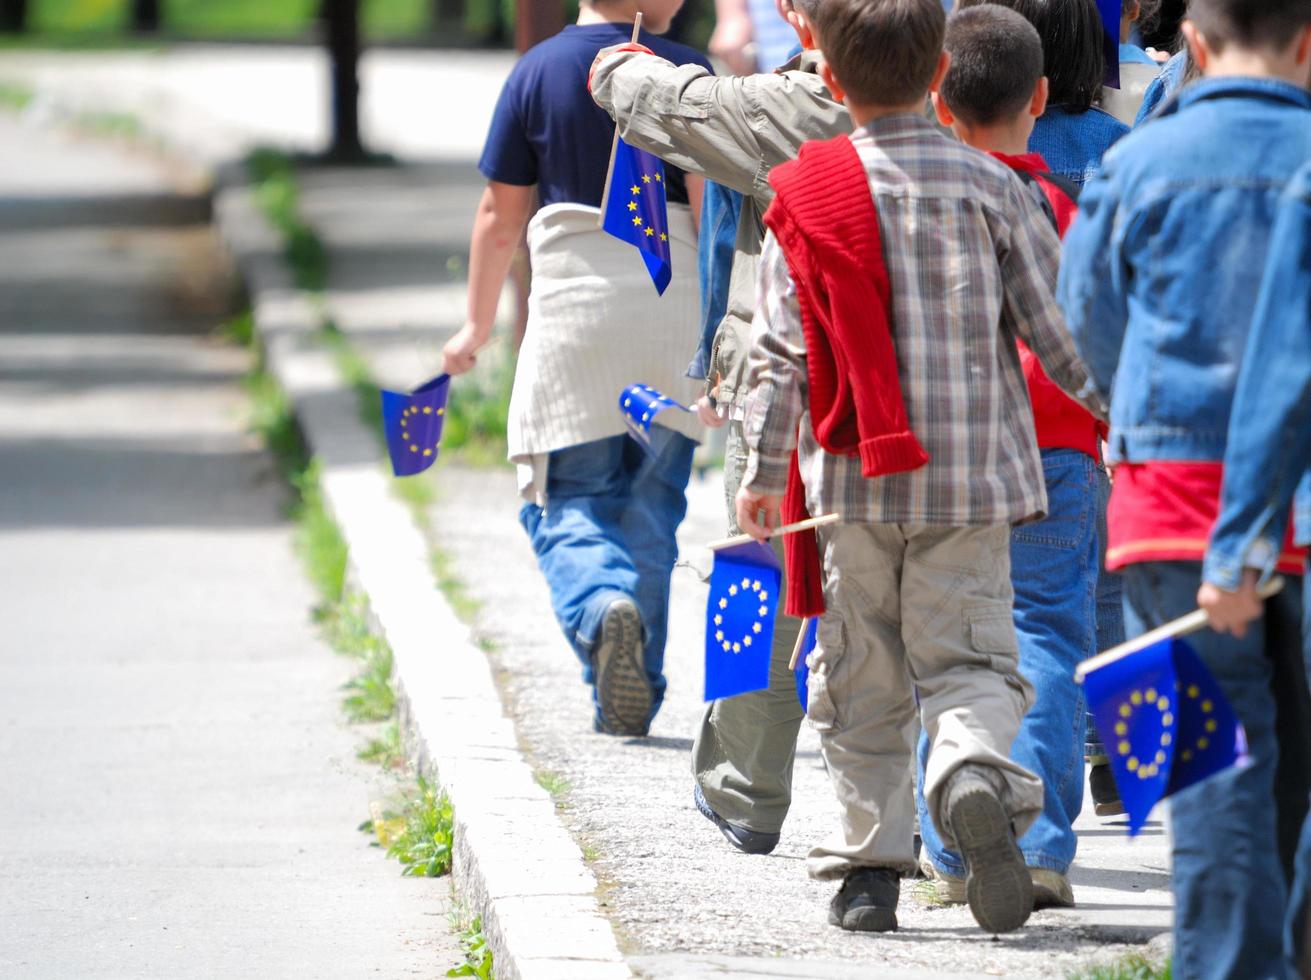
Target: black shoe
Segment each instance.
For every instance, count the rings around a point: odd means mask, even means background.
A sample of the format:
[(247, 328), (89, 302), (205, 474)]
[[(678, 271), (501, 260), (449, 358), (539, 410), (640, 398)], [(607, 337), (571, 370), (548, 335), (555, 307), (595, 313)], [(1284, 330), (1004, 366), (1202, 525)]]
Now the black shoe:
[(1121, 815), (1125, 812), (1109, 763), (1101, 762), (1091, 766), (1089, 770), (1089, 786), (1095, 814), (1102, 817)]
[(642, 623), (636, 605), (631, 599), (623, 598), (611, 602), (603, 615), (599, 637), (593, 656), (593, 662), (599, 715), (594, 725), (597, 730), (608, 734), (628, 736), (645, 736), (648, 731), (653, 692), (643, 664), (644, 643)]
[(893, 869), (881, 868), (859, 868), (849, 873), (838, 892), (831, 901), (828, 918), (829, 923), (848, 931), (871, 932), (888, 932), (897, 930), (896, 909), (900, 893), (900, 873)]
[(743, 853), (755, 855), (765, 855), (771, 853), (780, 841), (780, 834), (756, 832), (729, 822), (718, 815), (708, 804), (698, 784), (694, 788), (694, 802), (697, 809), (718, 828), (731, 845)]
[(1000, 774), (985, 766), (966, 763), (953, 774), (945, 790), (946, 820), (966, 866), (966, 898), (974, 918), (985, 931), (996, 934), (1014, 931), (1026, 922), (1033, 908), (1033, 887), (1031, 877), (1014, 837), (1010, 821), (1001, 803), (999, 787)]

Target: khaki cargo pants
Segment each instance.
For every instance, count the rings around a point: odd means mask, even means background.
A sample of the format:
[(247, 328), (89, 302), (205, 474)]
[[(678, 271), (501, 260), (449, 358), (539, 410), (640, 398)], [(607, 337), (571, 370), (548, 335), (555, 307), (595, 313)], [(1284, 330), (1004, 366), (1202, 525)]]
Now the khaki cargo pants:
[(822, 751), (841, 809), (840, 831), (808, 854), (808, 870), (815, 879), (838, 879), (862, 865), (913, 871), (914, 796), (910, 763), (915, 735), (916, 700), (931, 746), (923, 787), (930, 814), (948, 847), (955, 844), (941, 812), (945, 785), (958, 766), (969, 761), (994, 767), (1004, 778), (1003, 802), (1019, 835), (1041, 811), (1044, 791), (1039, 777), (1008, 759), (1011, 744), (1033, 699), (1033, 689), (1018, 671), (1018, 647), (1013, 623), (1008, 526), (840, 525), (820, 530), (827, 612), (819, 621), (817, 649), (810, 656), (809, 721), (821, 734)]
[[(792, 777), (797, 736), (804, 714), (797, 697), (794, 674), (788, 667), (801, 621), (781, 615), (777, 619), (772, 649), (768, 689), (709, 703), (694, 742), (692, 758), (693, 774), (711, 808), (729, 822), (760, 833), (779, 833), (790, 806)], [(740, 422), (730, 422), (725, 460), (725, 485), (731, 533), (738, 533), (734, 513), (734, 500), (746, 465), (747, 453)], [(783, 562), (781, 543), (775, 542), (775, 552)]]

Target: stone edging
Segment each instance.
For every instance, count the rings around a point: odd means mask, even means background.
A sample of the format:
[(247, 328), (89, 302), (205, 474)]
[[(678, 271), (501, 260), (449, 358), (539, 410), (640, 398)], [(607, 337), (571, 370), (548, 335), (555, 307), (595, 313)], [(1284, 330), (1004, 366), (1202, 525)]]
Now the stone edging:
[(494, 686), (490, 664), (434, 584), (425, 542), (407, 507), (390, 493), (377, 438), (360, 422), (355, 393), (342, 382), (330, 355), (315, 339), (320, 320), (308, 297), (295, 287), (277, 235), (256, 208), (241, 168), (228, 168), (216, 180), (214, 222), (239, 265), (268, 368), (287, 395), (310, 451), (320, 460), (322, 493), (349, 546), (350, 578), (367, 597), (376, 624), (392, 648), (402, 732), (411, 758), (449, 794), (455, 814), (454, 880), (463, 897), (481, 917), (499, 980), (620, 980), (632, 977), (596, 897), (596, 880), (517, 747), (515, 731)]

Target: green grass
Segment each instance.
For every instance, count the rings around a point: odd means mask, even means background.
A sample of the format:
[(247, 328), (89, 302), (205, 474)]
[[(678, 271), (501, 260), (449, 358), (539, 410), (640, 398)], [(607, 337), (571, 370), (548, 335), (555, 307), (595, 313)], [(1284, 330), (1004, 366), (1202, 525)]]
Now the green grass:
[(322, 605), (327, 606), (339, 601), (343, 595), (348, 558), (348, 547), (337, 524), (327, 508), (320, 483), (320, 465), (315, 461), (293, 477), (292, 482), (298, 493), (298, 501), (292, 512), (296, 522), (295, 543), (307, 573), (319, 594)]
[[(187, 36), (295, 36), (313, 32), (319, 0), (164, 0), (161, 21), (164, 34)], [(30, 29), (37, 34), (69, 35), (88, 34), (111, 35), (127, 30), (130, 19), (129, 0), (30, 0)], [(430, 25), (431, 0), (364, 0), (362, 7), (363, 30), (368, 37), (410, 36), (425, 33)], [(474, 7), (485, 5), (488, 0), (475, 0)]]
[(12, 111), (21, 112), (29, 106), (35, 97), (33, 90), (26, 86), (19, 83), (7, 82), (0, 82), (0, 108)]
[(453, 839), (453, 811), (448, 796), (421, 776), (414, 792), (404, 799), (399, 811), (388, 811), (384, 815), (390, 826), (384, 842), (388, 855), (401, 861), (404, 876), (437, 877), (450, 873)]
[(321, 331), (321, 338), (332, 354), (339, 374), (356, 395), (361, 421), (375, 433), (381, 433), (383, 429), (380, 390), (364, 357), (355, 350), (335, 322), (329, 318), (325, 318)]
[(247, 158), (247, 167), (254, 180), (254, 193), (257, 206), (283, 237), (284, 253), (298, 286), (311, 293), (321, 293), (328, 283), (329, 263), (327, 251), (318, 235), (300, 216), (299, 192), (293, 163), (286, 155), (268, 148), (253, 151)]
[(442, 450), (471, 465), (505, 465), (507, 449), (506, 435), (509, 404), (515, 369), (514, 359), (498, 350), (493, 355), (483, 358), (478, 369), (462, 377), (458, 386), (453, 386), (442, 434)]
[(466, 961), (447, 971), (446, 976), (451, 978), (466, 977), (475, 977), (481, 980), (490, 980), (494, 977), (493, 968), (493, 955), (482, 930), (481, 917), (477, 917), (461, 928), (458, 934), (458, 939)]
[(534, 775), (536, 782), (553, 797), (558, 798), (567, 795), (571, 788), (571, 783), (566, 777), (559, 773), (548, 770), (537, 770)]
[(1171, 980), (1172, 972), (1170, 961), (1163, 963), (1159, 960), (1134, 952), (1109, 963), (1092, 966), (1067, 974), (1067, 980)]
[(391, 682), (393, 667), (393, 656), (391, 648), (381, 642), (378, 647), (368, 655), (360, 672), (343, 686), (346, 693), (341, 705), (351, 722), (375, 722), (389, 720), (395, 712), (396, 698)]
[(484, 606), (481, 601), (470, 594), (466, 585), (454, 570), (454, 564), (450, 555), (435, 548), (430, 548), (430, 564), (438, 587), (447, 599), (459, 619), (467, 625), (472, 624)]
[(356, 754), (359, 760), (376, 764), (384, 769), (397, 770), (405, 768), (408, 760), (400, 733), (399, 724), (394, 718), (380, 733), (367, 741)]

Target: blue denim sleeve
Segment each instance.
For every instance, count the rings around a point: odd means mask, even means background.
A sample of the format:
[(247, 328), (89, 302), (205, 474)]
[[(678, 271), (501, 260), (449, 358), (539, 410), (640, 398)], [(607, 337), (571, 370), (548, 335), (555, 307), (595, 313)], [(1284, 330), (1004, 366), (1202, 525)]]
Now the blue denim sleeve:
[(1288, 515), (1295, 490), (1311, 464), (1311, 313), (1311, 168), (1304, 168), (1282, 203), (1271, 242), (1270, 254), (1245, 351), (1228, 432), (1220, 516), (1215, 526), (1203, 570), (1205, 580), (1230, 591), (1238, 587), (1244, 566), (1259, 567), (1264, 580), (1272, 574), (1285, 537)]
[(1103, 402), (1110, 406), (1110, 392), (1119, 359), (1128, 317), (1128, 277), (1124, 268), (1121, 246), (1121, 221), (1118, 194), (1111, 171), (1104, 170), (1086, 185), (1080, 197), (1080, 212), (1066, 236), (1057, 292), (1057, 298), (1079, 353)]
[(697, 350), (687, 372), (688, 377), (702, 380), (707, 378), (714, 337), (726, 313), (736, 240), (736, 234), (742, 206), (742, 194), (707, 180), (704, 191), (698, 249), (698, 269), (701, 297), (701, 334)]

